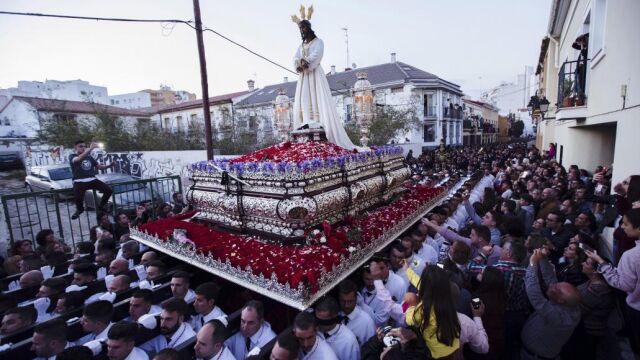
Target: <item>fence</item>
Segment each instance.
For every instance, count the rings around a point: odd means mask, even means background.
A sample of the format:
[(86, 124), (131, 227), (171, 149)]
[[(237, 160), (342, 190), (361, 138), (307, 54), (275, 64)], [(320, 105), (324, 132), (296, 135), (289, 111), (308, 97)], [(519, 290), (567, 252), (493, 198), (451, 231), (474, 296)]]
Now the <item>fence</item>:
[[(12, 245), (15, 240), (30, 239), (35, 241), (36, 234), (42, 229), (51, 229), (57, 237), (65, 244), (75, 246), (76, 242), (89, 240), (90, 228), (97, 224), (95, 205), (99, 203), (101, 198), (101, 193), (94, 191), (88, 191), (85, 195), (85, 212), (76, 220), (72, 220), (71, 216), (75, 211), (75, 205), (71, 189), (2, 195), (1, 200), (4, 213), (4, 220), (7, 226), (9, 239)], [(166, 202), (171, 202), (173, 193), (178, 192), (182, 193), (182, 186), (180, 176), (163, 177), (111, 183), (113, 194), (107, 206), (111, 214), (124, 211), (134, 215), (137, 204), (152, 201), (154, 217), (157, 205)]]

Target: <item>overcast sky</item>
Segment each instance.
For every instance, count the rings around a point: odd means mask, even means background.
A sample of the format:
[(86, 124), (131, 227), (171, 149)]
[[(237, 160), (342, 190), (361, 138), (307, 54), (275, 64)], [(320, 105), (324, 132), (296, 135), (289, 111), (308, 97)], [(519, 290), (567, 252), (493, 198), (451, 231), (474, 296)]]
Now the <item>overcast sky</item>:
[[(343, 27), (348, 26), (350, 62), (360, 67), (388, 62), (392, 51), (397, 53), (397, 59), (461, 85), (463, 90), (472, 96), (503, 81), (515, 81), (516, 74), (523, 72), (525, 65), (534, 65), (549, 18), (550, 0), (397, 0), (341, 1), (315, 0), (312, 24), (316, 34), (326, 42), (323, 66), (327, 72), (333, 64), (340, 70), (347, 65), (346, 47)], [(132, 92), (147, 88), (158, 88), (161, 83), (201, 95), (197, 50), (194, 30), (178, 23), (173, 29), (165, 29), (159, 24), (140, 24), (82, 21), (0, 15), (0, 88), (15, 87), (18, 80), (62, 80), (81, 79), (107, 87), (110, 95)], [(218, 31), (290, 69), (293, 55), (300, 41), (298, 30), (289, 17), (299, 9), (300, 2), (289, 0), (268, 1), (252, 0), (200, 0), (203, 25)], [(1, 0), (0, 10), (109, 17), (193, 19), (192, 0), (58, 0)], [(283, 77), (293, 75), (209, 33), (204, 33), (210, 94), (214, 95), (246, 89), (246, 80), (253, 78), (261, 86), (283, 81)]]

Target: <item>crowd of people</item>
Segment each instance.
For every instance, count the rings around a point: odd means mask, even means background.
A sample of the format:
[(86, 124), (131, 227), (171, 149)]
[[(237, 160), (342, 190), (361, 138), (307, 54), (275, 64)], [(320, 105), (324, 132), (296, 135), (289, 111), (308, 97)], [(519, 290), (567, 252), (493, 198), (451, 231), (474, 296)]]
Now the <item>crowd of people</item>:
[[(239, 301), (226, 282), (206, 274), (196, 281), (198, 270), (154, 251), (128, 237), (129, 224), (138, 224), (184, 211), (188, 207), (179, 196), (174, 196), (174, 204), (161, 204), (156, 211), (142, 203), (134, 214), (100, 215), (88, 241), (77, 244), (73, 253), (47, 229), (36, 235), (36, 249), (29, 240), (15, 241), (5, 262), (0, 303), (0, 353), (12, 350), (11, 339), (23, 340), (37, 359), (89, 359), (102, 354), (112, 360), (181, 359), (184, 348), (197, 359), (541, 359), (619, 359), (624, 338), (637, 354), (640, 337), (640, 175), (631, 176), (611, 188), (609, 169), (601, 167), (588, 171), (573, 165), (566, 169), (548, 154), (520, 142), (479, 148), (441, 149), (407, 159), (414, 183), (449, 186), (449, 196), (410, 229), (305, 311), (294, 313), (288, 322), (258, 293)], [(611, 252), (605, 241), (607, 229), (614, 229)]]

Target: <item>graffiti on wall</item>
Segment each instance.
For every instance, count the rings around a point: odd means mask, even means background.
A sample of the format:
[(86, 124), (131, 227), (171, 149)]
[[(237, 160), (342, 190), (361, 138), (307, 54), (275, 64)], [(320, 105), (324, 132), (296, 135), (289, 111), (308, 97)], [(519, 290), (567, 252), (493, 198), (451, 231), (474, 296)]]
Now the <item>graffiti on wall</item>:
[[(137, 178), (153, 178), (178, 175), (181, 176), (184, 185), (188, 185), (190, 162), (198, 159), (201, 154), (197, 151), (176, 151), (169, 154), (165, 152), (107, 152), (97, 149), (91, 155), (100, 163), (108, 164), (116, 162), (113, 172), (127, 174)], [(25, 163), (27, 171), (33, 166), (60, 164), (68, 163), (69, 156), (72, 152), (72, 149), (66, 149), (61, 146), (55, 147), (35, 147), (26, 146), (23, 151)]]

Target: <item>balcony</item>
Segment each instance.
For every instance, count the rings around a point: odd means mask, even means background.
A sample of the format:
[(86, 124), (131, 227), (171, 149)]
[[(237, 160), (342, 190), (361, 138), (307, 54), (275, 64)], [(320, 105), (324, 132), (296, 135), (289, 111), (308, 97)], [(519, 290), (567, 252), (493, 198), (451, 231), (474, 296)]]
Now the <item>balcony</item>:
[(556, 120), (573, 119), (585, 118), (587, 114), (587, 109), (586, 84), (589, 59), (586, 60), (580, 60), (564, 62), (560, 68), (558, 80), (558, 94), (557, 103)]
[(462, 108), (458, 109), (451, 107), (444, 106), (443, 109), (443, 116), (444, 118), (455, 119), (462, 119), (463, 117), (463, 112)]

